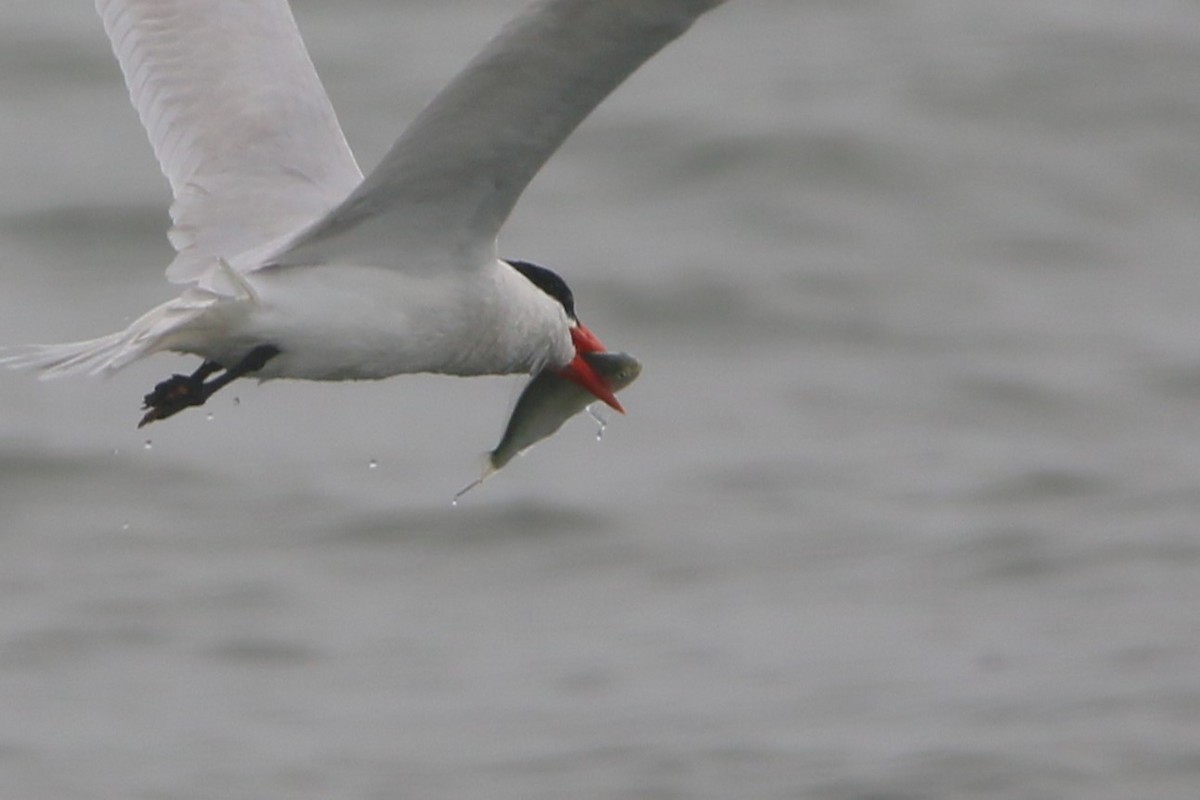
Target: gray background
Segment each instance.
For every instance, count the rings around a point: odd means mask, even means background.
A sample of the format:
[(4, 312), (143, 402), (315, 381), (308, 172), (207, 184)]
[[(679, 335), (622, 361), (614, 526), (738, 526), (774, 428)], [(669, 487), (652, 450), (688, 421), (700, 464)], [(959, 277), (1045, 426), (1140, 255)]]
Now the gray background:
[[(450, 501), (497, 438), (520, 381), (410, 377), (369, 385), (238, 384), (205, 408), (136, 432), (141, 394), (195, 360), (161, 355), (111, 379), (39, 383), (26, 374), (0, 373), (0, 796), (31, 798), (889, 798), (1193, 797), (1200, 782), (1200, 439), (1200, 9), (1194, 3), (732, 0), (640, 72), (591, 118), (536, 181), (501, 240), (505, 254), (555, 266), (575, 287), (582, 317), (613, 347), (636, 353), (647, 366), (600, 445), (583, 417), (451, 508)], [(163, 280), (167, 194), (89, 2), (5, 2), (0, 11), (0, 342), (57, 341), (105, 334), (175, 291)], [(421, 105), (519, 5), (514, 1), (305, 0), (296, 14), (361, 162), (369, 168)]]

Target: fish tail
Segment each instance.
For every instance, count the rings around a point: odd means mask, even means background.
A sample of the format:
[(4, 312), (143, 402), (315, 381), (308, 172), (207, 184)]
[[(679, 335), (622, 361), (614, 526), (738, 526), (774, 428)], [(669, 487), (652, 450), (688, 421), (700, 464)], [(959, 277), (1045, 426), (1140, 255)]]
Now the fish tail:
[(483, 457), (484, 465), (480, 476), (457, 492), (453, 498), (452, 503), (456, 505), (459, 499), (471, 490), (485, 482), (490, 476), (497, 472), (500, 467), (495, 464), (495, 458), (493, 453), (488, 453)]

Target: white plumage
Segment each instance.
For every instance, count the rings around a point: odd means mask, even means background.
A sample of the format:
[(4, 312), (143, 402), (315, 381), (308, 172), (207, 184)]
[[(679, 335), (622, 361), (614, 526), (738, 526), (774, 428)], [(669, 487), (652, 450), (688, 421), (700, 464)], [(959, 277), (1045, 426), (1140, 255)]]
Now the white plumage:
[(424, 371), (464, 375), (566, 368), (591, 336), (562, 302), (496, 255), (496, 236), (528, 182), (583, 118), (638, 66), (721, 0), (542, 0), (519, 15), (420, 113), (374, 170), (363, 179), (284, 0), (97, 0), (97, 7), (156, 156), (173, 190), (171, 241), (178, 252), (166, 275), (187, 287), (180, 296), (148, 312), (123, 331), (86, 342), (32, 347), (7, 361), (42, 369), (42, 376), (110, 372), (155, 351), (184, 351), (228, 367), (265, 344), (275, 351), (253, 374), (260, 378), (351, 379)]
[(308, 224), (342, 200), (363, 179), (303, 43), (287, 2), (278, 0), (97, 0), (96, 6), (130, 91), (131, 99), (173, 193), (171, 242), (180, 253), (168, 270), (170, 280), (187, 283), (202, 277), (219, 257), (227, 259)]

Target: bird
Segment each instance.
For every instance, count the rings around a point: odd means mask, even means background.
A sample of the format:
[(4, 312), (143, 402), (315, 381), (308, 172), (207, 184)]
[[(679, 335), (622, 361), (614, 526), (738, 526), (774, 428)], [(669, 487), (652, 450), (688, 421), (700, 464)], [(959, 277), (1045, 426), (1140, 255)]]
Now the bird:
[(165, 274), (183, 290), (113, 334), (74, 343), (26, 346), (3, 360), (10, 366), (37, 369), (43, 379), (78, 374), (109, 374), (151, 354), (170, 352), (201, 357), (195, 372), (173, 374), (144, 396), (139, 428), (206, 402), (215, 392), (239, 378), (327, 381), (378, 379), (417, 372), (464, 376), (554, 372), (621, 412), (612, 386), (583, 357), (606, 349), (598, 336), (580, 321), (567, 281), (546, 266), (499, 256), (498, 234), (526, 186), (577, 125), (632, 72), (723, 0), (538, 0), (519, 13), (419, 112), (371, 172), (360, 171), (286, 0), (95, 0), (135, 107), (173, 194), (169, 240), (177, 251)]

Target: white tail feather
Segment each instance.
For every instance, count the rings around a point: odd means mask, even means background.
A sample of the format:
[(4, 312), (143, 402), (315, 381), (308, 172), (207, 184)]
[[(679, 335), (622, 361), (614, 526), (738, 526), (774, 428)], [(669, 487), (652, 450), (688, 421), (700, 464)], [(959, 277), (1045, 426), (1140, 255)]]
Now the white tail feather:
[(156, 352), (171, 349), (183, 329), (207, 311), (220, 299), (220, 295), (192, 288), (179, 297), (158, 306), (137, 319), (124, 330), (91, 340), (59, 344), (18, 346), (15, 353), (0, 358), (0, 363), (13, 368), (37, 369), (41, 380), (80, 374), (110, 374), (136, 360)]

